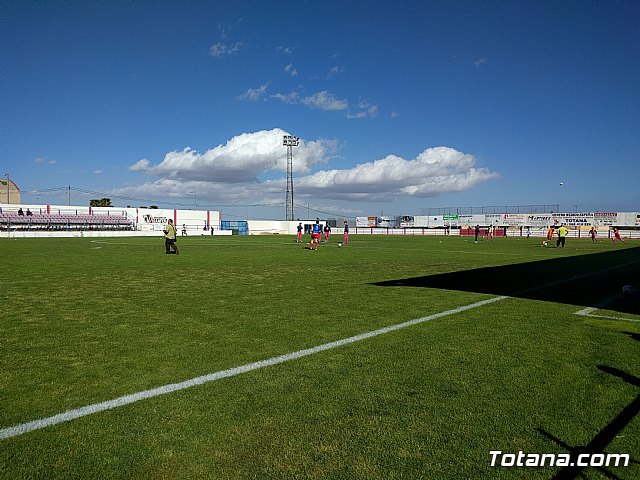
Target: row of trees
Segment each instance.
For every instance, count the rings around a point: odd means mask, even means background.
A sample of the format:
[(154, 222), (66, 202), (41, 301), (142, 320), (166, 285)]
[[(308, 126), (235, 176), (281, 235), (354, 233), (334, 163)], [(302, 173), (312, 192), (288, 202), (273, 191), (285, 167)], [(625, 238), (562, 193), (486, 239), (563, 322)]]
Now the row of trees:
[(110, 198), (103, 198), (101, 199), (91, 199), (89, 203), (90, 207), (111, 207), (113, 206)]
[[(91, 199), (89, 203), (90, 207), (114, 207), (110, 198), (103, 198), (101, 199)], [(140, 206), (139, 208), (145, 208), (156, 209), (159, 207), (155, 205), (152, 205), (148, 207), (144, 206)], [(131, 208), (130, 204), (129, 206), (128, 204), (127, 208)]]

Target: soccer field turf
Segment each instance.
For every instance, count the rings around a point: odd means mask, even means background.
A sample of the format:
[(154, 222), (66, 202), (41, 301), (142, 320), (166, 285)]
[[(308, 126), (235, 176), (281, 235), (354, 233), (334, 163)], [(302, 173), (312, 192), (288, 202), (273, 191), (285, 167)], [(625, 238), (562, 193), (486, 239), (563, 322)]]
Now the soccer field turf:
[[(465, 237), (351, 236), (349, 245), (337, 248), (338, 237), (311, 252), (289, 236), (179, 237), (180, 255), (165, 255), (163, 238), (89, 239), (0, 239), (0, 329), (0, 478), (263, 478), (358, 479), (418, 478), (437, 479), (484, 478), (640, 478), (640, 298), (620, 294), (623, 284), (640, 284), (640, 243), (617, 244), (569, 239), (565, 250), (540, 246), (540, 239), (504, 238), (476, 243)], [(580, 448), (592, 453), (627, 453), (632, 459), (628, 467), (587, 468), (490, 466), (491, 452), (577, 454)], [(66, 412), (79, 412), (76, 418), (47, 422)], [(276, 361), (255, 363), (296, 353)]]

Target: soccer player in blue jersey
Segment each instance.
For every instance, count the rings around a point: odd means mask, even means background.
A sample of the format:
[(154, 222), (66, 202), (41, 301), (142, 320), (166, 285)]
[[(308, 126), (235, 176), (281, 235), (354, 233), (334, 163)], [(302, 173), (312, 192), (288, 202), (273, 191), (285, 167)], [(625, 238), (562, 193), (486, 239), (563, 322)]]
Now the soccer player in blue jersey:
[(319, 222), (319, 219), (316, 219), (316, 223), (313, 225), (311, 234), (310, 249), (312, 250), (314, 249), (313, 247), (315, 243), (315, 250), (318, 250), (318, 245), (320, 241), (320, 237), (322, 232), (322, 227)]

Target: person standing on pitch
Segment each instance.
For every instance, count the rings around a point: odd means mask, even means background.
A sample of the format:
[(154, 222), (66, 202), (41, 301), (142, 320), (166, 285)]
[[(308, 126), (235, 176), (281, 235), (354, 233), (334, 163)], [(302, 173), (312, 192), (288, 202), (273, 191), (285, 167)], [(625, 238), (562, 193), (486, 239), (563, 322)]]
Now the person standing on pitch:
[(344, 232), (343, 237), (344, 235), (343, 243), (346, 245), (348, 243), (349, 231), (349, 227), (347, 221), (344, 221)]
[(561, 244), (563, 249), (565, 246), (565, 241), (568, 230), (563, 223), (560, 227), (557, 231), (558, 235), (558, 238), (556, 246), (558, 248)]
[(329, 237), (331, 232), (331, 228), (328, 223), (328, 221), (327, 220), (324, 226), (324, 241), (327, 242), (329, 241)]
[(322, 231), (322, 227), (319, 222), (318, 218), (312, 228), (310, 246), (310, 250), (314, 249), (313, 247), (315, 243), (315, 250), (317, 251), (318, 249), (318, 244), (320, 243), (320, 239)]
[(297, 242), (302, 242), (302, 237), (303, 227), (301, 223), (302, 222), (300, 222), (297, 227), (296, 243)]
[(475, 243), (479, 242), (478, 241), (478, 237), (480, 232), (480, 228), (479, 224), (477, 224), (474, 229), (475, 237)]
[(597, 232), (595, 228), (595, 227), (592, 226), (589, 232), (591, 238), (593, 243), (597, 243)]
[(165, 242), (166, 254), (178, 254), (179, 252), (178, 248), (176, 245), (176, 228), (171, 219), (169, 219), (166, 227), (163, 232), (165, 237)]

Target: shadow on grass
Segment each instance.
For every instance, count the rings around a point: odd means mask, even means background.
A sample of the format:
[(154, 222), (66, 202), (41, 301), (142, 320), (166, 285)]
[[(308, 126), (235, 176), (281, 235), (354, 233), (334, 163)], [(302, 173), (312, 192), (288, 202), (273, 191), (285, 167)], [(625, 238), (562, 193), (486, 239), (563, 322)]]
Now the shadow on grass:
[[(584, 454), (608, 454), (604, 451), (610, 444), (615, 439), (640, 411), (640, 393), (634, 400), (621, 410), (619, 414), (600, 430), (587, 445), (574, 447), (570, 445), (541, 428), (537, 428), (536, 431), (565, 450), (570, 454), (570, 466), (564, 467), (553, 476), (553, 480), (567, 480), (582, 477), (585, 468), (595, 468), (608, 478), (615, 479), (621, 478), (607, 469), (606, 465), (599, 467), (588, 467), (578, 465), (579, 455)], [(633, 386), (640, 388), (640, 378), (615, 368), (600, 364), (597, 368), (603, 372), (616, 377)], [(622, 332), (635, 341), (640, 341), (640, 335), (630, 332)], [(630, 464), (640, 464), (637, 459), (631, 458)], [(618, 454), (627, 452), (614, 452)]]
[(633, 285), (640, 288), (640, 248), (634, 247), (611, 252), (565, 257), (524, 263), (408, 278), (377, 282), (372, 285), (388, 287), (417, 287), (453, 290), (509, 296), (590, 307), (594, 306), (631, 314), (640, 314), (640, 294), (626, 296), (621, 294), (623, 285)]

